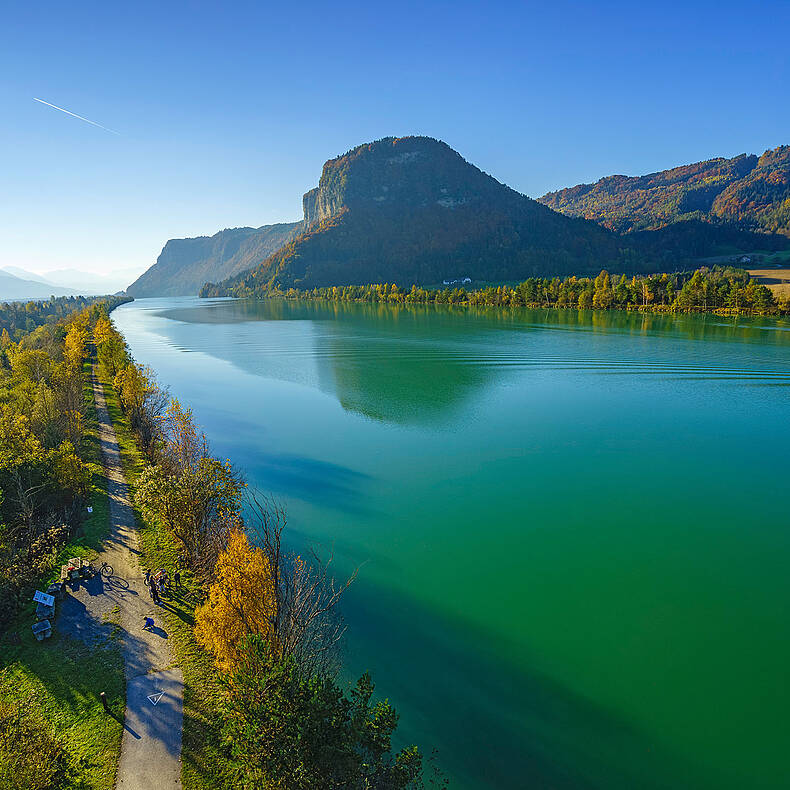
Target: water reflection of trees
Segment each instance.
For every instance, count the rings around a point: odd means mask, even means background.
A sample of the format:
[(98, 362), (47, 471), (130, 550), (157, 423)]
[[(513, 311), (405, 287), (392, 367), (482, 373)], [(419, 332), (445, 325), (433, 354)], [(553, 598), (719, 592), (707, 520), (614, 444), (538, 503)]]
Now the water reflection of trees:
[(605, 311), (547, 308), (439, 306), (414, 304), (408, 305), (311, 300), (300, 301), (270, 298), (259, 300), (241, 300), (227, 299), (205, 300), (198, 304), (165, 310), (161, 316), (188, 323), (226, 323), (269, 320), (358, 321), (367, 322), (374, 319), (388, 324), (396, 322), (399, 327), (405, 322), (417, 328), (446, 329), (448, 333), (457, 336), (460, 322), (462, 327), (473, 325), (484, 319), (484, 324), (473, 328), (500, 327), (546, 326), (617, 331), (633, 334), (656, 333), (699, 339), (750, 341), (779, 345), (790, 345), (790, 320), (758, 316), (723, 316), (712, 314), (676, 314), (615, 310)]
[[(290, 321), (311, 322), (310, 331), (288, 340), (303, 344), (296, 348), (277, 348), (276, 359), (271, 351), (232, 342), (230, 335), (206, 352), (222, 356), (249, 373), (304, 383), (305, 354), (309, 354), (317, 372), (319, 388), (336, 396), (344, 408), (381, 421), (408, 424), (440, 423), (453, 417), (497, 379), (512, 374), (515, 365), (539, 365), (546, 354), (565, 354), (568, 364), (587, 356), (583, 338), (577, 334), (572, 342), (567, 332), (639, 338), (649, 337), (755, 344), (765, 347), (763, 366), (776, 368), (775, 346), (790, 346), (790, 322), (762, 317), (724, 317), (713, 315), (678, 315), (634, 312), (486, 307), (452, 307), (267, 299), (263, 300), (212, 300), (164, 311), (163, 316), (187, 324), (235, 324), (247, 322)], [(596, 346), (599, 362), (617, 364), (627, 352), (636, 363), (644, 348), (612, 345), (611, 350)], [(686, 363), (671, 345), (652, 349), (666, 363)], [(551, 348), (546, 344), (546, 330), (561, 332)], [(195, 338), (180, 337), (181, 344), (190, 346)]]

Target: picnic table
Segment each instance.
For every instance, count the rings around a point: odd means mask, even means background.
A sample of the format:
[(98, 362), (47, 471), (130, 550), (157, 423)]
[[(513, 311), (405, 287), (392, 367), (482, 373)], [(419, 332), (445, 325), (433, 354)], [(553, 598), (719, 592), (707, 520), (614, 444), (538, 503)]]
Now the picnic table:
[(42, 603), (38, 603), (36, 609), (36, 617), (38, 621), (48, 620), (53, 617), (54, 617), (55, 609), (54, 605), (50, 606), (46, 604)]
[(71, 580), (73, 581), (78, 580), (80, 576), (84, 576), (87, 570), (88, 564), (83, 562), (79, 557), (69, 559), (68, 563), (61, 566), (61, 581)]
[(52, 633), (52, 620), (54, 620), (55, 612), (56, 595), (61, 595), (64, 587), (63, 583), (50, 584), (46, 593), (36, 589), (33, 596), (33, 600), (36, 604), (35, 615), (37, 620), (31, 627), (34, 635), (38, 641), (51, 637)]
[(95, 573), (91, 564), (79, 557), (73, 557), (61, 566), (60, 580), (49, 585), (45, 594), (37, 590), (33, 598), (37, 603), (35, 613), (37, 622), (31, 626), (36, 639), (41, 641), (52, 636), (52, 623), (55, 613), (55, 600), (62, 600), (66, 594), (67, 582), (76, 582), (81, 578), (90, 578)]
[(35, 636), (38, 641), (43, 641), (43, 639), (51, 637), (52, 633), (52, 628), (50, 620), (44, 620), (36, 623), (32, 626), (32, 630)]

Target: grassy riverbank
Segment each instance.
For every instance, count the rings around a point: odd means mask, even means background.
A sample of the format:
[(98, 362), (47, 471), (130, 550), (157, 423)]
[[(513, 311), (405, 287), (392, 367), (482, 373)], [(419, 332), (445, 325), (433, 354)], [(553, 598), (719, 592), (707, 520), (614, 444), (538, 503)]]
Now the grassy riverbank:
[[(0, 701), (13, 710), (24, 710), (64, 745), (67, 770), (62, 788), (109, 790), (114, 786), (119, 758), (125, 700), (125, 685), (122, 654), (115, 639), (97, 649), (59, 634), (55, 627), (52, 638), (43, 642), (36, 641), (29, 627), (34, 618), (32, 603), (19, 613), (7, 634), (19, 633), (19, 645), (6, 638), (0, 645)], [(184, 675), (184, 725), (182, 755), (182, 779), (184, 790), (199, 790), (222, 787), (224, 759), (219, 747), (219, 732), (216, 725), (216, 671), (210, 658), (195, 642), (192, 629), (194, 606), (180, 598), (169, 597), (160, 612), (176, 657)], [(76, 555), (93, 560), (109, 531), (109, 505), (106, 479), (102, 465), (95, 405), (86, 362), (85, 394), (86, 410), (85, 450), (92, 476), (91, 505), (93, 509), (72, 540), (59, 552), (58, 563)], [(124, 472), (132, 492), (143, 463), (128, 421), (120, 408), (114, 387), (107, 380), (101, 382), (120, 448)], [(144, 523), (137, 511), (142, 567), (174, 569), (178, 555), (172, 537), (157, 526)], [(26, 784), (16, 784), (9, 776), (0, 776), (1, 790), (31, 790)], [(97, 694), (104, 690), (114, 715), (105, 715)], [(39, 744), (21, 740), (18, 749), (37, 749)], [(38, 587), (45, 588), (53, 576), (49, 574)]]

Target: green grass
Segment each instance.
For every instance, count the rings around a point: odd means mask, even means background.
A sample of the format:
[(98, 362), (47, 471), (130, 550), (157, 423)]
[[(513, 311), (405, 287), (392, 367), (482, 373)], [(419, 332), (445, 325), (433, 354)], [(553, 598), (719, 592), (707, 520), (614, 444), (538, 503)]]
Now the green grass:
[(763, 257), (761, 263), (768, 265), (781, 266), (786, 266), (790, 265), (790, 250), (784, 250), (771, 253), (766, 253)]
[[(194, 608), (178, 597), (169, 596), (163, 600), (172, 608), (161, 610), (169, 640), (184, 677), (184, 724), (182, 744), (182, 783), (184, 790), (202, 790), (232, 787), (227, 761), (222, 752), (216, 711), (219, 692), (216, 669), (211, 658), (194, 639)], [(150, 569), (165, 568), (172, 573), (178, 562), (178, 550), (176, 540), (160, 525), (146, 523), (136, 506), (135, 511), (139, 532), (141, 567)], [(137, 447), (133, 433), (121, 408), (114, 388), (103, 382), (108, 411), (114, 426), (121, 453), (122, 466), (133, 498), (134, 486), (145, 464), (145, 460)], [(187, 589), (195, 589), (197, 584), (182, 570), (183, 583)]]
[[(12, 705), (25, 705), (39, 716), (65, 749), (70, 769), (66, 788), (113, 788), (118, 764), (125, 700), (122, 652), (114, 642), (100, 648), (90, 648), (78, 641), (53, 633), (52, 638), (38, 643), (27, 626), (21, 633), (21, 645), (0, 647), (0, 661), (6, 666), (0, 673), (0, 698)], [(106, 693), (113, 715), (104, 712), (98, 696), (100, 690)]]
[[(704, 257), (697, 260), (698, 265), (710, 265), (714, 264), (731, 265), (737, 268), (762, 268), (766, 266), (782, 266), (790, 264), (790, 249), (774, 251), (770, 250), (743, 250), (739, 252), (730, 254)], [(739, 260), (743, 255), (751, 258), (751, 262), (742, 264)]]
[[(32, 602), (19, 613), (7, 633), (19, 633), (19, 645), (5, 639), (0, 646), (0, 699), (11, 706), (24, 707), (44, 724), (65, 749), (69, 768), (65, 787), (85, 789), (113, 788), (118, 765), (125, 700), (125, 685), (122, 654), (114, 640), (98, 648), (89, 648), (81, 642), (58, 634), (55, 628), (50, 639), (38, 643), (29, 627), (36, 620)], [(109, 531), (109, 507), (106, 482), (102, 469), (93, 395), (88, 382), (86, 386), (86, 434), (83, 451), (92, 472), (91, 503), (94, 511), (82, 525), (74, 539), (60, 552), (58, 562), (72, 556), (94, 556)], [(104, 690), (114, 715), (106, 715), (97, 695)], [(10, 779), (0, 776), (0, 788), (4, 788)], [(60, 575), (56, 569), (48, 578)], [(47, 579), (42, 579), (42, 587), (46, 588)]]

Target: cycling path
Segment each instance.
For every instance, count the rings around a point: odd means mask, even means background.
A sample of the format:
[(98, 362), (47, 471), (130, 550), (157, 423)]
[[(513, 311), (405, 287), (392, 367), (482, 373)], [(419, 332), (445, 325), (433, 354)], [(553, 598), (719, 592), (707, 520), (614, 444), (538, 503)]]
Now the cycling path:
[[(136, 525), (122, 468), (118, 443), (106, 406), (103, 389), (94, 372), (93, 385), (109, 499), (110, 533), (94, 565), (98, 568), (104, 560), (115, 569), (109, 580), (100, 574), (70, 590), (63, 603), (57, 625), (59, 631), (78, 638), (97, 648), (115, 634), (120, 637), (125, 665), (126, 689), (126, 706), (119, 769), (115, 787), (124, 790), (150, 790), (154, 788), (181, 788), (180, 763), (183, 716), (183, 677), (180, 669), (176, 667), (163, 622), (161, 608), (154, 605), (145, 586), (137, 559), (139, 554)], [(152, 630), (143, 630), (145, 616), (153, 616), (155, 625)]]

